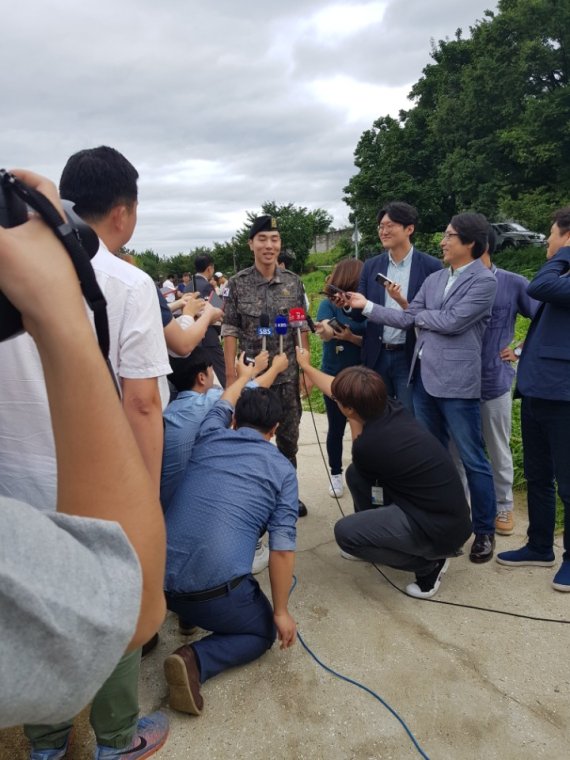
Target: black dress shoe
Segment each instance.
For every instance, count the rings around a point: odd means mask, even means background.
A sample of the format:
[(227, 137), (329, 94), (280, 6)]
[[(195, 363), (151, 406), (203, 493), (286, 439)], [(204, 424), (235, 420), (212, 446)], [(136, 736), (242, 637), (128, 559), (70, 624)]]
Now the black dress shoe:
[(144, 644), (142, 648), (141, 657), (145, 657), (152, 651), (156, 648), (159, 640), (159, 636), (157, 632), (151, 639)]
[(306, 505), (299, 499), (298, 502), (298, 516), (301, 517), (307, 516), (308, 512)]
[(495, 544), (495, 538), (494, 534), (476, 534), (470, 550), (469, 559), (475, 563), (484, 563), (490, 561), (493, 556)]

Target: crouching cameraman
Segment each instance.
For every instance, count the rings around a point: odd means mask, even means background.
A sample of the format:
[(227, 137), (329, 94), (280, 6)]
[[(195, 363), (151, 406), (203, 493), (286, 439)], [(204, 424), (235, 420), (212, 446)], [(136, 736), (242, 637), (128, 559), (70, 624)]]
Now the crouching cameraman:
[[(36, 216), (24, 224), (8, 229), (0, 228), (0, 290), (22, 314), (24, 326), (34, 339), (41, 357), (49, 401), (57, 459), (57, 513), (47, 513), (8, 498), (0, 499), (0, 728), (26, 723), (42, 724), (67, 720), (90, 701), (126, 651), (138, 648), (156, 632), (164, 619), (165, 605), (162, 591), (165, 559), (165, 533), (160, 504), (126, 418), (89, 321), (76, 274), (68, 256), (52, 231)], [(29, 186), (43, 193), (63, 215), (56, 189), (52, 183), (30, 172), (17, 171), (13, 173)]]
[(348, 367), (333, 378), (310, 366), (309, 356), (297, 347), (297, 359), (300, 366), (318, 388), (335, 401), (349, 422), (353, 439), (352, 462), (345, 476), (354, 502), (355, 514), (344, 517), (335, 524), (335, 537), (346, 559), (360, 559), (414, 572), (417, 580), (407, 586), (406, 591), (411, 597), (428, 598), (436, 594), (448, 565), (448, 558), (456, 555), (471, 533), (469, 510), (456, 468), (447, 451), (399, 402), (388, 399), (385, 383), (376, 372), (363, 366)]

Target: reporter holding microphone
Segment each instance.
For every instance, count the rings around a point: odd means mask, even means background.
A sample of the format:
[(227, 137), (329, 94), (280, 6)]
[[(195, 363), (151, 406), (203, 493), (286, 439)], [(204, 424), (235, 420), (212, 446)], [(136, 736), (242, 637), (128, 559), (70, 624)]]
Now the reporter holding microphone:
[[(323, 299), (319, 306), (317, 314), (316, 330), (323, 343), (321, 371), (334, 377), (345, 368), (360, 364), (363, 336), (366, 330), (366, 320), (357, 322), (347, 315), (344, 310), (335, 304), (332, 293), (330, 297)], [(340, 498), (344, 492), (342, 460), (343, 440), (346, 424), (346, 417), (339, 409), (337, 404), (325, 394), (323, 394), (328, 423), (326, 444), (330, 473), (329, 496)], [(325, 287), (325, 294), (329, 285), (344, 292), (357, 289), (364, 262), (356, 259), (344, 259), (335, 266)]]

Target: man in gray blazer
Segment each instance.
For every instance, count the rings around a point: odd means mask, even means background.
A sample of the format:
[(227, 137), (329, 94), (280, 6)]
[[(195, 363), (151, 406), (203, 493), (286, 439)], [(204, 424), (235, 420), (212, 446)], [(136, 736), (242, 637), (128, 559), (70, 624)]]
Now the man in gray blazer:
[[(450, 268), (431, 274), (424, 282), (415, 298), (409, 304), (400, 296), (404, 310), (398, 311), (374, 304), (360, 294), (349, 294), (350, 307), (363, 309), (363, 314), (372, 321), (404, 329), (415, 328), (418, 334), (409, 379), (413, 384), (413, 400), (416, 417), (445, 445), (453, 438), (465, 469), (471, 496), (472, 515), (475, 537), (470, 553), (470, 560), (477, 563), (487, 562), (492, 558), (494, 549), (496, 502), (491, 468), (485, 454), (482, 437), (480, 411), (482, 338), (489, 320), (497, 286), (495, 277), (479, 260), (487, 245), (488, 222), (481, 214), (465, 213), (453, 217), (441, 242), (444, 261)], [(394, 296), (398, 296), (397, 289), (392, 288)]]

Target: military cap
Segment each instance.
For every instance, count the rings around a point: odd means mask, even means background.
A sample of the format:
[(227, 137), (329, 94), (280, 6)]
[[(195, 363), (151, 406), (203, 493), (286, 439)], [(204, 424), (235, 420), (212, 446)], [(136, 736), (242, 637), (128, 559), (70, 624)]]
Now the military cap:
[(249, 232), (249, 237), (250, 241), (258, 232), (269, 232), (274, 231), (279, 232), (277, 220), (276, 218), (269, 215), (261, 215), (263, 216), (256, 217), (253, 222)]

